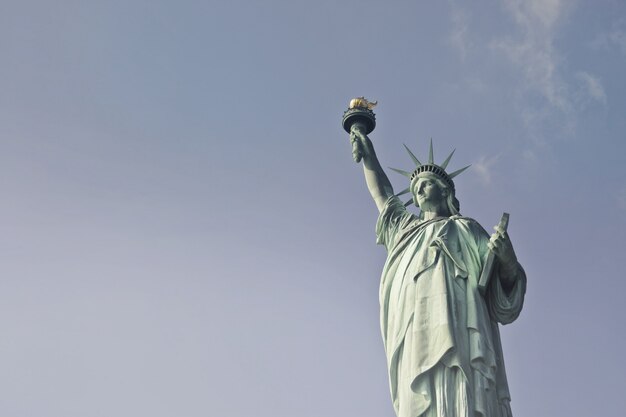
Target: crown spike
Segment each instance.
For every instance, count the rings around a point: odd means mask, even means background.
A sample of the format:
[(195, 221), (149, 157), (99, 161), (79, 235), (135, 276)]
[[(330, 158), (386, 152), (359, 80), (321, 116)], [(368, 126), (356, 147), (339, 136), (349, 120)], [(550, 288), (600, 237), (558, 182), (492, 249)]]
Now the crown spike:
[(413, 201), (415, 200), (411, 199), (409, 200), (403, 204), (405, 205), (403, 206), (407, 207), (415, 202)]
[(412, 173), (399, 169), (394, 168), (390, 167), (388, 168), (408, 178), (410, 178), (412, 174)]
[(405, 194), (409, 193), (410, 189), (410, 187), (409, 187), (395, 194), (398, 197)]
[(429, 164), (434, 164), (433, 147), (432, 138), (430, 139), (429, 156)]
[(413, 161), (418, 167), (422, 165), (420, 161), (418, 159), (413, 153), (407, 146), (408, 145), (404, 144), (403, 145)]
[(445, 170), (447, 166), (455, 152), (456, 149), (454, 149), (446, 159), (440, 166)]
[(472, 165), (469, 165), (452, 173), (448, 174), (449, 178), (451, 178), (451, 179), (462, 173), (464, 171)]

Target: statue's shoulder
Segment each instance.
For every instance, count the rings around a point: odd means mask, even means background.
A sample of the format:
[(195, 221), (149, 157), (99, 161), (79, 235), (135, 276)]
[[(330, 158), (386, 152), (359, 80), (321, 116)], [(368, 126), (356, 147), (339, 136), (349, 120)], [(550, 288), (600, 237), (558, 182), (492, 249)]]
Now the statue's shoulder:
[(480, 224), (474, 219), (469, 217), (458, 215), (454, 215), (449, 217), (451, 221), (452, 220), (458, 223), (467, 224)]
[(454, 221), (454, 223), (462, 229), (464, 229), (471, 233), (475, 235), (488, 235), (485, 229), (475, 219), (468, 217), (458, 215), (454, 215), (449, 218)]

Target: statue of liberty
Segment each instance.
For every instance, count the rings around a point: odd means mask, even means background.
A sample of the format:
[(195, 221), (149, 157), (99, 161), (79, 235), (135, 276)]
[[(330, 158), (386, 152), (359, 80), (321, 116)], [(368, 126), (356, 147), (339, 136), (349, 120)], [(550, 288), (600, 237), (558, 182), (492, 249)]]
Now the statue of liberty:
[[(355, 162), (362, 162), (367, 186), (379, 211), (379, 217), (376, 225), (377, 243), (384, 245), (388, 255), (383, 269), (380, 286), (380, 323), (387, 359), (391, 396), (397, 417), (511, 417), (510, 399), (498, 327), (498, 323), (507, 324), (515, 320), (522, 309), (526, 287), (526, 276), (517, 259), (505, 227), (499, 225), (491, 237), (475, 220), (461, 215), (453, 179), (468, 167), (450, 173), (446, 170), (452, 154), (439, 165), (434, 163), (432, 141), (427, 162), (423, 163), (406, 147), (415, 167), (413, 171), (394, 170), (409, 178), (409, 187), (396, 195), (380, 164), (368, 135), (376, 125), (371, 103), (362, 98), (352, 100), (350, 108), (344, 115), (344, 128), (349, 131)], [(412, 214), (405, 207), (412, 202), (419, 208), (419, 215)], [(406, 192), (414, 197), (405, 204), (398, 198)], [(488, 275), (484, 283), (480, 275)]]

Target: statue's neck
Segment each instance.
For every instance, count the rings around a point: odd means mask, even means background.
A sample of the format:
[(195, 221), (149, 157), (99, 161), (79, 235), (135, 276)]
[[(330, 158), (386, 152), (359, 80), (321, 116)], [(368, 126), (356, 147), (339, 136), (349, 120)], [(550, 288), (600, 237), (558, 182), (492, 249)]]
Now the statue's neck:
[(439, 218), (446, 217), (450, 217), (450, 211), (442, 207), (437, 207), (439, 208), (434, 208), (423, 212), (423, 220), (427, 221), (428, 220), (433, 220)]

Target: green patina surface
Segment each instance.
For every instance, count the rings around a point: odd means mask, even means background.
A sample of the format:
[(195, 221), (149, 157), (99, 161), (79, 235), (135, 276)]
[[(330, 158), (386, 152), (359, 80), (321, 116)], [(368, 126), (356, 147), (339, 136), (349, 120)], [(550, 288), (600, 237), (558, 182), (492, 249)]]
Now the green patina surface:
[[(379, 162), (368, 134), (375, 126), (368, 122), (368, 113), (364, 110), (364, 117), (355, 117), (353, 112), (343, 120), (344, 128), (349, 131), (354, 161), (363, 163), (366, 184), (380, 212), (376, 229), (378, 243), (384, 245), (388, 254), (380, 282), (380, 323), (388, 363), (390, 390), (397, 417), (479, 417), (511, 417), (510, 396), (505, 371), (498, 325), (515, 321), (522, 309), (526, 287), (526, 276), (516, 257), (504, 222), (499, 223), (491, 237), (476, 221), (460, 214), (453, 178), (468, 167), (449, 173), (446, 169), (452, 154), (440, 165), (435, 165), (431, 140), (428, 162), (424, 164), (406, 148), (416, 166), (413, 171), (395, 170), (409, 178), (409, 187), (396, 194)], [(420, 208), (419, 216), (409, 212), (405, 207), (412, 203)], [(410, 192), (413, 198), (404, 204), (398, 197)]]

